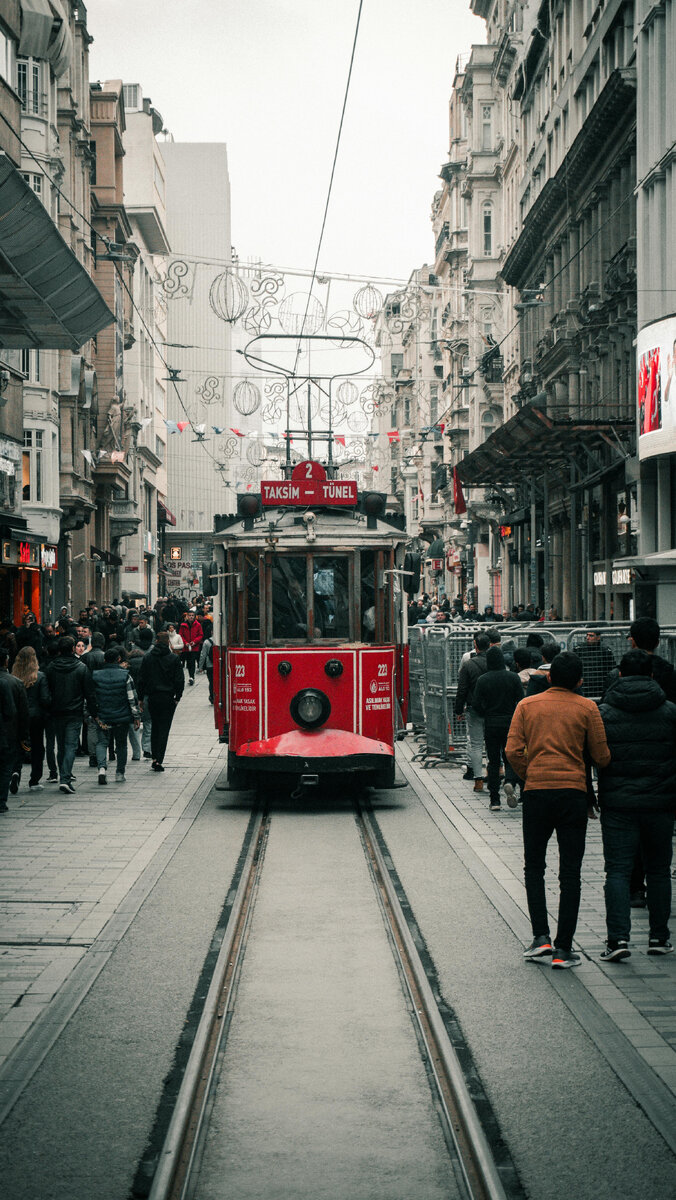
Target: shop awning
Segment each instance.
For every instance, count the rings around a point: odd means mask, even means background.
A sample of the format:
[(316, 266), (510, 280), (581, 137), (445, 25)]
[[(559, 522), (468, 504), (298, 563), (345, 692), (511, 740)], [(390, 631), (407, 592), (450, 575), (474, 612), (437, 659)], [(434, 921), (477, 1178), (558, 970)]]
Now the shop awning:
[(432, 542), (426, 552), (425, 557), (427, 559), (431, 559), (444, 558), (446, 551), (444, 541), (441, 539), (437, 539)]
[(158, 520), (162, 523), (167, 524), (172, 526), (176, 526), (177, 522), (175, 517), (164, 503), (158, 499), (157, 503), (158, 511)]
[[(635, 429), (635, 422), (627, 420), (602, 420), (553, 417), (534, 405), (527, 405), (493, 433), (476, 449), (462, 459), (456, 467), (463, 485), (482, 487), (513, 487), (531, 478), (541, 477), (546, 467), (551, 478), (558, 476), (568, 482), (572, 465), (580, 453), (585, 465), (585, 471), (589, 473), (589, 453), (607, 446), (612, 447), (617, 455), (617, 465), (621, 465), (621, 457), (627, 453), (626, 442)], [(602, 475), (605, 469), (601, 466), (596, 474)], [(584, 481), (591, 484), (593, 473)]]
[(100, 549), (92, 545), (91, 548), (91, 552), (92, 558), (95, 558), (107, 565), (118, 567), (122, 565), (122, 559), (118, 556), (111, 552), (103, 549)]
[(91, 278), (67, 244), (42, 203), (5, 154), (0, 154), (0, 346), (11, 348), (71, 349), (75, 353), (90, 338), (115, 320)]
[(667, 567), (672, 568), (676, 567), (676, 549), (670, 549), (665, 551), (648, 553), (647, 554), (624, 557), (613, 561), (613, 568), (619, 568), (626, 567), (644, 569), (652, 568)]

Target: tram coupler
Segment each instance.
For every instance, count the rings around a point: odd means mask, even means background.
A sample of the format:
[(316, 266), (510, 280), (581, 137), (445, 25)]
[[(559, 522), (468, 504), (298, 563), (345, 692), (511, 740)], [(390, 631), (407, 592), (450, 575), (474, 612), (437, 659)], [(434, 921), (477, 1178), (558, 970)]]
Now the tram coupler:
[(300, 777), (298, 786), (291, 795), (291, 799), (301, 799), (305, 791), (318, 786), (319, 782), (319, 774), (303, 774)]

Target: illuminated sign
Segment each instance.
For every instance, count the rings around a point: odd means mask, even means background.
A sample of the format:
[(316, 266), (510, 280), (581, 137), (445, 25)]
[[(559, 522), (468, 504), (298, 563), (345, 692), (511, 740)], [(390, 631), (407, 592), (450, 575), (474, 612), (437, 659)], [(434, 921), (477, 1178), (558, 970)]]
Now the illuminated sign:
[(607, 578), (607, 571), (596, 571), (593, 575), (593, 582), (595, 587), (602, 587), (606, 586)]
[(637, 353), (637, 371), (638, 443), (639, 457), (643, 459), (658, 454), (671, 453), (676, 449), (676, 317), (672, 316), (646, 326), (638, 332), (636, 341)]
[(41, 547), (41, 564), (43, 569), (48, 570), (57, 570), (57, 547), (52, 545), (46, 545), (46, 544)]
[(512, 525), (500, 525), (500, 538), (505, 539), (511, 537), (512, 533)]
[(178, 546), (170, 546), (170, 557), (171, 561), (180, 561), (182, 558), (182, 547)]
[(632, 581), (632, 572), (631, 568), (613, 568), (611, 577), (612, 584), (618, 586), (631, 585)]

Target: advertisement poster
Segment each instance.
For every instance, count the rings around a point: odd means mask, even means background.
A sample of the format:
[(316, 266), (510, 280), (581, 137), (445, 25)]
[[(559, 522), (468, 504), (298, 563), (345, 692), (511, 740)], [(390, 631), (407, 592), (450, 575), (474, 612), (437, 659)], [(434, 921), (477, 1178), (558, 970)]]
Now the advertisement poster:
[(676, 450), (676, 316), (653, 323), (641, 330), (637, 337), (637, 387), (639, 455), (642, 459)]

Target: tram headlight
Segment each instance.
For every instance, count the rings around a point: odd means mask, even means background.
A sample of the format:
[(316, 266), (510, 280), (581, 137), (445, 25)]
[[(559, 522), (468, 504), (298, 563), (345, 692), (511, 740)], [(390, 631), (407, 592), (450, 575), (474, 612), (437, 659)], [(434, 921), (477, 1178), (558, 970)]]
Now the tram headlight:
[(317, 728), (325, 723), (330, 715), (331, 707), (328, 697), (323, 693), (315, 689), (304, 689), (293, 698), (290, 707), (291, 716), (296, 723), (307, 729)]

